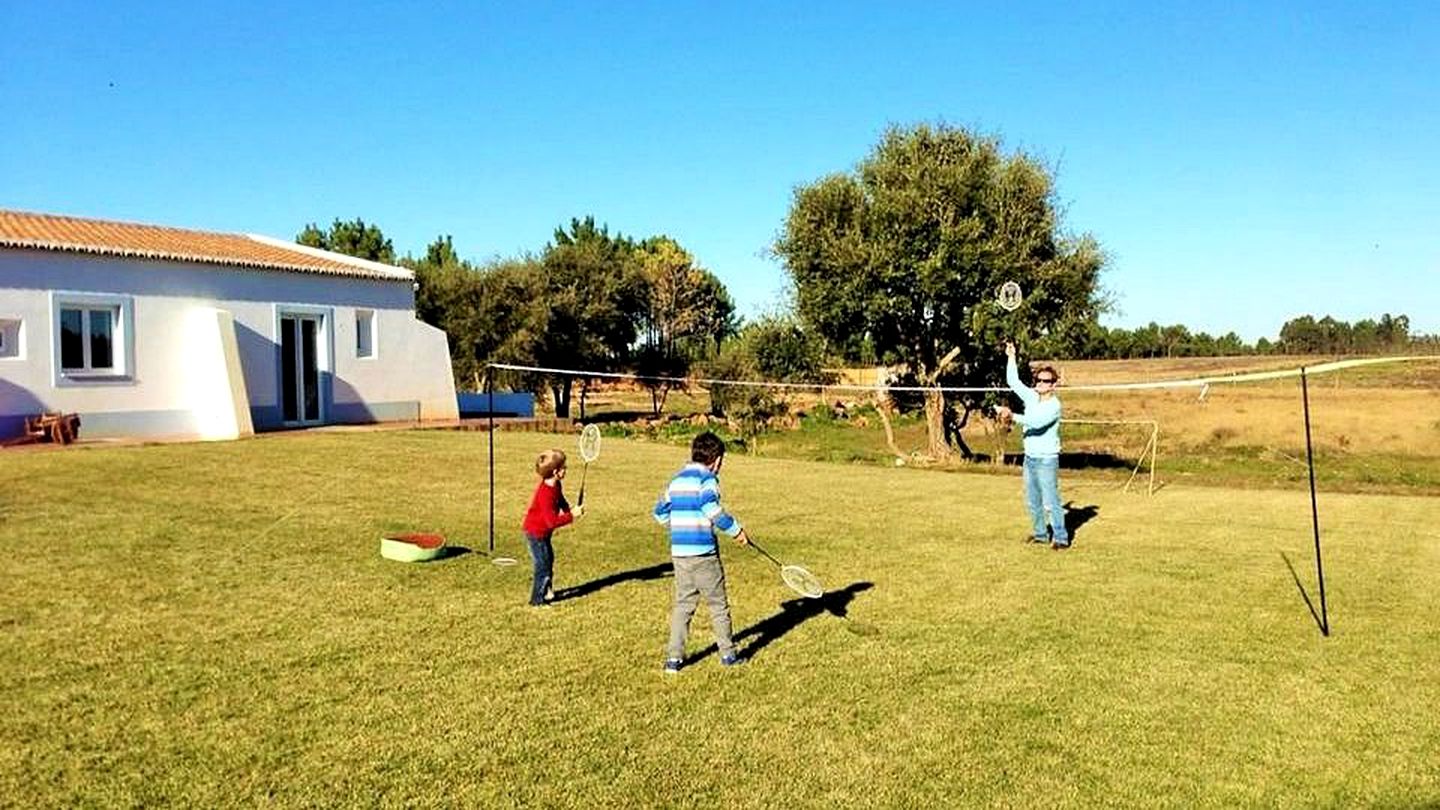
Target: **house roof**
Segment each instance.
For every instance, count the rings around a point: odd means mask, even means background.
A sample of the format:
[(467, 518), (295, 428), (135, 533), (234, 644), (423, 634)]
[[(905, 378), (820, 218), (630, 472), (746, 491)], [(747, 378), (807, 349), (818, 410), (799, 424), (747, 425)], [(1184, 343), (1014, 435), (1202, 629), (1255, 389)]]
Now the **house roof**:
[(120, 222), (0, 209), (0, 247), (83, 253), (130, 258), (185, 262), (385, 280), (412, 280), (414, 275), (406, 269), (257, 235), (210, 232), (135, 223)]

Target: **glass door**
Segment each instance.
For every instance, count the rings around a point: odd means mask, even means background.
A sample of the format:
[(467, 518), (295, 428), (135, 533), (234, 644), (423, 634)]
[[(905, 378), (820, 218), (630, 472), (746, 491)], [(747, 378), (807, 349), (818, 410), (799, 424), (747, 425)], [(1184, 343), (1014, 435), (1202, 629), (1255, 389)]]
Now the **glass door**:
[(323, 316), (316, 315), (286, 314), (280, 318), (280, 347), (282, 419), (286, 425), (300, 425), (319, 424), (322, 420), (321, 406), (319, 349)]

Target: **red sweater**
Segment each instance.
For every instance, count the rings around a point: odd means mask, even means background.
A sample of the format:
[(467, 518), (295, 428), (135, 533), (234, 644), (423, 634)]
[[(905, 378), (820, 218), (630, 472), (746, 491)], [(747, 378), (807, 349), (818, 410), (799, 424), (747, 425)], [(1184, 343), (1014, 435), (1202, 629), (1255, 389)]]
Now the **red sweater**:
[(555, 529), (572, 523), (573, 517), (569, 505), (564, 496), (561, 482), (556, 481), (552, 487), (542, 480), (538, 485), (533, 495), (523, 523), (523, 529), (529, 536), (539, 539), (547, 539)]

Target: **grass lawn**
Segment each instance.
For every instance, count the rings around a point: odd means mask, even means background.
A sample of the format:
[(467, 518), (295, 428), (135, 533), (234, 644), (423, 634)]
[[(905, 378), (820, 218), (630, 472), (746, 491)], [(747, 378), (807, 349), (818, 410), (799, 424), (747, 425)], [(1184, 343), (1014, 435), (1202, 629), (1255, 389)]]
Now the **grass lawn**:
[[(538, 449), (574, 446), (574, 436), (497, 433), (497, 552), (523, 560), (516, 568), (489, 562), (485, 433), (423, 432), (293, 434), (229, 443), (5, 453), (0, 469), (0, 640), (0, 806), (302, 805), (783, 807), (1440, 806), (1439, 499), (1404, 495), (1320, 494), (1331, 637), (1319, 633), (1308, 493), (1301, 489), (1231, 489), (1171, 483), (1153, 496), (1119, 493), (1113, 481), (1075, 476), (1064, 493), (1081, 525), (1068, 553), (1026, 545), (1018, 478), (734, 455), (723, 472), (725, 500), (772, 553), (810, 567), (831, 591), (822, 601), (795, 600), (766, 559), (729, 543), (723, 551), (745, 667), (719, 667), (703, 607), (692, 629), (693, 662), (678, 677), (660, 674), (671, 588), (666, 543), (647, 511), (684, 450), (660, 443), (609, 439), (588, 474), (587, 516), (557, 536), (557, 578), (571, 596), (541, 611), (525, 606), (530, 569), (517, 533)], [(436, 529), (470, 552), (421, 565), (380, 558), (378, 537), (396, 529)]]

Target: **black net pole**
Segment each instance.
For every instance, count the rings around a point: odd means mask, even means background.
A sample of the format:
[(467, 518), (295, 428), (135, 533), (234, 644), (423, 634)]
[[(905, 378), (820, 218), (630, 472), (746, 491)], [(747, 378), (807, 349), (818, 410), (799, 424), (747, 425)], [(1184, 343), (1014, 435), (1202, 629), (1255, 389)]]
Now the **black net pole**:
[(493, 366), (487, 366), (486, 375), (488, 430), (488, 479), (489, 501), (489, 544), (488, 549), (492, 556), (495, 548), (495, 533), (494, 529), (495, 499), (494, 448), (494, 433), (495, 429), (494, 412), (494, 370)]
[(1322, 635), (1329, 637), (1328, 619), (1321, 549), (1312, 442), (1310, 412), (1308, 400), (1308, 386), (1306, 370), (1302, 365), (1300, 372), (1302, 387), (1302, 398), (1304, 409), (1307, 461), (1309, 480), (1317, 575), (1321, 609), (1321, 625)]

